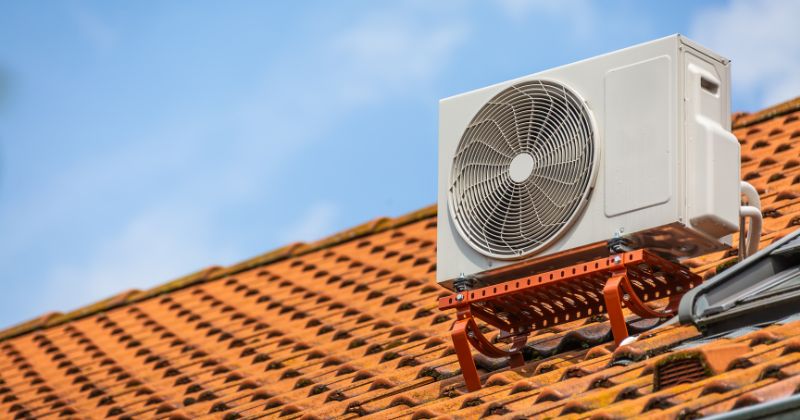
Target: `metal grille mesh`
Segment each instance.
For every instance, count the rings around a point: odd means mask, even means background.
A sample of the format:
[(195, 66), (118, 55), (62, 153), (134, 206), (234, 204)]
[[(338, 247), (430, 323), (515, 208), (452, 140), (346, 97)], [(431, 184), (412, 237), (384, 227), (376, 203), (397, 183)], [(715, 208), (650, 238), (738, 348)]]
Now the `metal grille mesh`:
[(505, 89), (484, 105), (473, 119), (463, 134), (454, 157), (449, 188), (449, 208), (456, 226), (464, 239), (476, 250), (490, 257), (508, 259), (530, 255), (548, 244), (571, 222), (583, 202), (593, 174), (595, 154), (592, 125), (587, 111), (578, 97), (562, 85), (549, 81), (534, 80), (521, 83)]
[(707, 371), (700, 360), (696, 358), (682, 360), (677, 360), (661, 366), (657, 369), (656, 382), (654, 385), (657, 390), (664, 389), (676, 385), (684, 383), (693, 383), (702, 380), (708, 376)]

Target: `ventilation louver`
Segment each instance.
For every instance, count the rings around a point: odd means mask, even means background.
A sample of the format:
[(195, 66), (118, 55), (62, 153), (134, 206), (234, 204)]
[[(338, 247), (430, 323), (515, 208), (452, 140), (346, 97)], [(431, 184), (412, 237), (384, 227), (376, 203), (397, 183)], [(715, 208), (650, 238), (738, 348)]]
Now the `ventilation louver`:
[(689, 358), (681, 360), (676, 360), (657, 367), (654, 382), (654, 389), (659, 390), (680, 384), (697, 382), (707, 377), (708, 373), (702, 362), (699, 358)]
[(581, 209), (592, 186), (597, 152), (591, 120), (582, 100), (565, 86), (551, 81), (533, 80), (514, 85), (502, 91), (484, 105), (472, 120), (462, 136), (453, 159), (448, 195), (451, 215), (457, 229), (466, 242), (480, 253), (496, 259), (512, 259), (531, 255), (551, 243), (569, 226)]

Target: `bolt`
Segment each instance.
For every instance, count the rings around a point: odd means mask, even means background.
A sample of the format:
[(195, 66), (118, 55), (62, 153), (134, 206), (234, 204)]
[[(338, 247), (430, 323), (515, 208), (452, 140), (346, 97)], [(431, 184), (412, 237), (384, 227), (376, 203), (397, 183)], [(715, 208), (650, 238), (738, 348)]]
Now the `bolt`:
[(454, 291), (460, 293), (466, 291), (470, 289), (472, 285), (472, 279), (461, 273), (457, 279), (453, 283)]
[(464, 295), (460, 293), (456, 295), (456, 300), (459, 301), (459, 302), (464, 300)]
[(475, 338), (475, 334), (471, 331), (468, 331), (467, 333), (468, 337), (473, 338)]
[(623, 296), (623, 300), (627, 302), (628, 301), (630, 300), (630, 296), (628, 294), (624, 294)]
[(619, 264), (621, 261), (621, 257), (619, 256), (614, 256), (612, 260), (614, 264)]

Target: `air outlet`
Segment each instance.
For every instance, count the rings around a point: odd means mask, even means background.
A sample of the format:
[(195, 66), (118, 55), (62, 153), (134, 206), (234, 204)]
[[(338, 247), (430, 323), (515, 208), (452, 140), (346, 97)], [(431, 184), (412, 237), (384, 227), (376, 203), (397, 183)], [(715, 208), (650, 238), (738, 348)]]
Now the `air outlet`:
[(552, 81), (533, 80), (514, 85), (499, 93), (481, 108), (463, 133), (453, 160), (448, 195), (451, 216), (458, 231), (468, 244), (483, 255), (499, 259), (515, 259), (533, 254), (550, 244), (574, 221), (586, 199), (594, 177), (596, 155), (594, 133), (589, 113), (581, 99), (568, 88)]
[(703, 365), (702, 361), (698, 358), (686, 358), (688, 359), (676, 360), (657, 367), (654, 384), (655, 390), (663, 389), (683, 383), (693, 383), (701, 380), (708, 376), (707, 370)]

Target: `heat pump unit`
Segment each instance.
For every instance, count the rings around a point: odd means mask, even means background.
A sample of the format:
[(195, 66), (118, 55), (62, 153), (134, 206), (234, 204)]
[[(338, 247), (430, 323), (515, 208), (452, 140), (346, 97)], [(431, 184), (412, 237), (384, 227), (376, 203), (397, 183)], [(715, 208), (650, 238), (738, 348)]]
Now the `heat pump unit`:
[(631, 248), (646, 248), (677, 260), (729, 247), (731, 233), (738, 231), (740, 196), (740, 146), (730, 131), (730, 62), (679, 34), (444, 99), (440, 101), (439, 149), (437, 280), (448, 288), (456, 278), (482, 279), (503, 267), (537, 259), (616, 240)]

